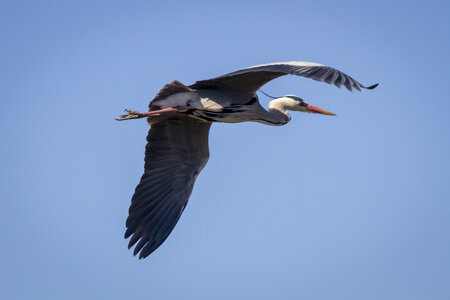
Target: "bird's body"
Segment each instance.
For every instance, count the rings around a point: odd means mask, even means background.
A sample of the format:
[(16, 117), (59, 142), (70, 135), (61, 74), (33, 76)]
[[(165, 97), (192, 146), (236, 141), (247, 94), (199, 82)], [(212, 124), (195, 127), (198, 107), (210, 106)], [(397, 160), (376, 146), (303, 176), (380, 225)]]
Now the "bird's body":
[[(199, 81), (188, 87), (177, 81), (165, 85), (149, 105), (149, 112), (143, 113), (127, 110), (128, 114), (122, 116), (117, 120), (123, 120), (147, 117), (151, 128), (147, 137), (144, 173), (133, 195), (127, 222), (126, 238), (131, 236), (129, 247), (137, 243), (133, 254), (140, 253), (140, 258), (145, 258), (163, 243), (176, 224), (189, 199), (196, 178), (209, 159), (208, 141), (209, 130), (212, 122), (236, 123), (250, 121), (277, 126), (287, 124), (291, 118), (287, 110), (335, 115), (309, 104), (299, 97), (292, 95), (277, 98), (271, 101), (267, 110), (260, 105), (256, 92), (262, 85), (275, 78), (289, 74), (298, 75), (333, 84), (339, 87), (344, 86), (351, 91), (354, 88), (360, 91), (365, 87), (347, 75), (335, 69), (315, 63), (299, 62), (287, 62), (260, 65), (241, 70), (208, 80)], [(374, 89), (375, 85), (366, 89)]]
[[(271, 125), (285, 125), (290, 119), (286, 112), (282, 118), (278, 118), (278, 114), (274, 115), (270, 112), (270, 107), (275, 104), (269, 105), (269, 111), (265, 110), (259, 103), (257, 95), (255, 94), (245, 98), (244, 104), (233, 104), (232, 100), (238, 97), (216, 90), (200, 90), (191, 92), (180, 92), (167, 97), (167, 98), (151, 102), (150, 107), (150, 111), (156, 111), (167, 108), (176, 107), (190, 107), (196, 109), (191, 112), (191, 117), (196, 117), (205, 121), (214, 122), (235, 123), (253, 121)], [(181, 83), (175, 81), (170, 85), (181, 85)]]

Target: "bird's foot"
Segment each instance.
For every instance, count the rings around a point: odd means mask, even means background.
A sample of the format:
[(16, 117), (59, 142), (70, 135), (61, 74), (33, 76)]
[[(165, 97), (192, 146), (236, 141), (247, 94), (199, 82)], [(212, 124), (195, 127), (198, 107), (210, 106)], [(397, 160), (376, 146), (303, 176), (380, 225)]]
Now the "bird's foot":
[(137, 119), (141, 118), (148, 117), (148, 113), (139, 112), (128, 109), (125, 109), (125, 112), (127, 112), (127, 114), (122, 115), (118, 118), (115, 119), (119, 121), (133, 119)]

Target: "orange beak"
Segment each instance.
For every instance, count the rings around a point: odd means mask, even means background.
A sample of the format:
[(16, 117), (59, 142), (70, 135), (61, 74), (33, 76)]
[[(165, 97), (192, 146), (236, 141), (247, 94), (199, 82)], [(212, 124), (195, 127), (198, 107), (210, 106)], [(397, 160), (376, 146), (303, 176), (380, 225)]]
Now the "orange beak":
[(307, 108), (309, 112), (314, 113), (318, 113), (326, 115), (335, 116), (335, 114), (327, 111), (323, 109), (319, 108), (309, 104), (307, 104), (306, 107)]

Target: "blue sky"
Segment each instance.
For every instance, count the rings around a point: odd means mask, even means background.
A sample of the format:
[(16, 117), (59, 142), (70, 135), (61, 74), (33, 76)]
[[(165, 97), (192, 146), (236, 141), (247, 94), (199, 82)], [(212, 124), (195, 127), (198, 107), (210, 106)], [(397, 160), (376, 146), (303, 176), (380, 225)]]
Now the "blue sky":
[[(3, 1), (0, 5), (0, 96), (2, 101), (0, 170), (2, 195), (0, 221), (3, 234), (0, 255), (0, 295), (2, 299), (450, 299), (450, 184), (450, 152), (449, 17), (450, 4), (444, 1), (304, 1), (153, 2), (149, 1)], [(213, 124), (210, 139), (211, 158), (198, 179), (187, 208), (172, 234), (156, 252), (142, 262), (131, 255), (123, 236), (129, 201), (142, 172), (145, 138), (148, 128), (143, 120), (118, 123), (114, 120), (126, 107), (142, 111), (163, 85), (175, 79), (188, 84), (256, 64), (290, 60), (313, 61), (336, 67), (364, 84), (381, 83), (377, 89), (358, 94), (299, 77), (283, 77), (268, 84), (263, 90), (274, 95), (295, 94), (315, 105), (337, 113), (337, 117), (292, 113), (292, 121), (282, 128), (255, 124)], [(260, 95), (261, 102), (266, 106), (269, 99)]]

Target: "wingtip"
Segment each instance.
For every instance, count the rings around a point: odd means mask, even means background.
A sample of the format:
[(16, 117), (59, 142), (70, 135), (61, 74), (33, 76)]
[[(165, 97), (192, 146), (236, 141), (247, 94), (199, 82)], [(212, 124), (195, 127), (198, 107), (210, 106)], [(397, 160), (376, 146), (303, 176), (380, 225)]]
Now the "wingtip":
[(133, 233), (132, 230), (129, 229), (128, 228), (124, 234), (124, 239), (128, 239)]
[(371, 90), (376, 88), (379, 84), (378, 83), (373, 85), (372, 85), (368, 87), (366, 87), (366, 89)]

